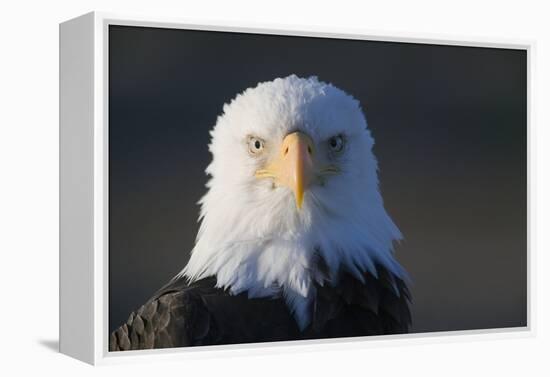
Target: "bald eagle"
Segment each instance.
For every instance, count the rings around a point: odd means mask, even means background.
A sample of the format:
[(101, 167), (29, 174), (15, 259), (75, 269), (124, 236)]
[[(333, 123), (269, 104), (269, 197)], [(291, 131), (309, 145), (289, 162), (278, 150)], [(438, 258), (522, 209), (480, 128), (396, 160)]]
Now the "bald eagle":
[(394, 258), (394, 243), (402, 238), (400, 231), (386, 212), (378, 186), (377, 161), (372, 150), (374, 142), (359, 102), (342, 90), (315, 77), (303, 78), (292, 75), (249, 88), (225, 105), (212, 131), (210, 148), (213, 158), (206, 171), (210, 178), (205, 196), (200, 200), (200, 228), (188, 263), (183, 270), (141, 307), (131, 314), (128, 321), (110, 335), (110, 351), (157, 348), (406, 333), (411, 322), (407, 272)]

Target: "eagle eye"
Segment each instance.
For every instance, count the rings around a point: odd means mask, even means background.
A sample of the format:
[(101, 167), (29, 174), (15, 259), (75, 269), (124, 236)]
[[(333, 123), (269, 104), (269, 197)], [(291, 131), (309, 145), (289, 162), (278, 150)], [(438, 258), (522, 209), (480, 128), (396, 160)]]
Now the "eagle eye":
[(339, 152), (343, 150), (344, 146), (344, 137), (341, 135), (337, 135), (332, 137), (328, 140), (328, 144), (329, 146), (331, 151), (335, 152)]
[(248, 147), (249, 151), (252, 155), (256, 155), (258, 154), (264, 149), (265, 143), (263, 140), (257, 137), (253, 136), (249, 136), (248, 139)]

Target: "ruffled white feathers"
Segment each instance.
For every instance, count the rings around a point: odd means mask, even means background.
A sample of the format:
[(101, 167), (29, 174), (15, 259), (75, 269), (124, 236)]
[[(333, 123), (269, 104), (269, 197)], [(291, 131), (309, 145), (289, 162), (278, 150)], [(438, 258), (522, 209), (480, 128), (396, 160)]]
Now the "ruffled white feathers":
[[(191, 281), (213, 275), (217, 276), (217, 284), (235, 294), (246, 291), (250, 298), (283, 295), (301, 329), (310, 323), (309, 305), (315, 292), (315, 284), (334, 284), (340, 269), (346, 269), (360, 279), (366, 271), (376, 275), (375, 265), (380, 264), (402, 279), (407, 275), (393, 257), (393, 241), (401, 239), (401, 234), (384, 209), (382, 197), (378, 189), (377, 162), (372, 151), (374, 143), (358, 101), (343, 91), (314, 77), (304, 79), (293, 75), (267, 82), (246, 90), (226, 105), (213, 130), (210, 148), (214, 158), (206, 171), (211, 177), (207, 185), (208, 191), (201, 200), (200, 228), (190, 260), (181, 273)], [(276, 187), (268, 180), (258, 180), (254, 174), (279, 148), (284, 136), (295, 131), (301, 131), (308, 134), (323, 154), (323, 144), (333, 135), (345, 135), (345, 149), (338, 159), (340, 173), (327, 178), (322, 185), (313, 185), (305, 192), (303, 208), (298, 211), (291, 191), (282, 187)], [(250, 134), (265, 139), (265, 157), (251, 156), (247, 148), (247, 138)], [(328, 268), (328, 276), (318, 269), (318, 259), (322, 257)]]

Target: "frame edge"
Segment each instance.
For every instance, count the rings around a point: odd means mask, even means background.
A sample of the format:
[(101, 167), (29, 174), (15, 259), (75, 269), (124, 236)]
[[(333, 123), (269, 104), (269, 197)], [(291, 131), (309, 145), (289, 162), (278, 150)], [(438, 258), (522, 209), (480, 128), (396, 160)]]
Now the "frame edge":
[(90, 364), (94, 363), (93, 347), (94, 343), (94, 304), (93, 300), (94, 290), (93, 268), (94, 248), (93, 230), (94, 178), (93, 174), (94, 164), (94, 112), (94, 37), (93, 12), (59, 24), (59, 196), (59, 326), (60, 352)]

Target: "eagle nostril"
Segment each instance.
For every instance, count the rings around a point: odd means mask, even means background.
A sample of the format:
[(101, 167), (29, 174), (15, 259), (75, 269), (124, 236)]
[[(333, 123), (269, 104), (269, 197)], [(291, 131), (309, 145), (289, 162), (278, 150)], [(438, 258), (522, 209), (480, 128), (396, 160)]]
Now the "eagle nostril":
[(288, 154), (289, 150), (288, 146), (287, 146), (284, 151), (283, 154), (285, 156)]

